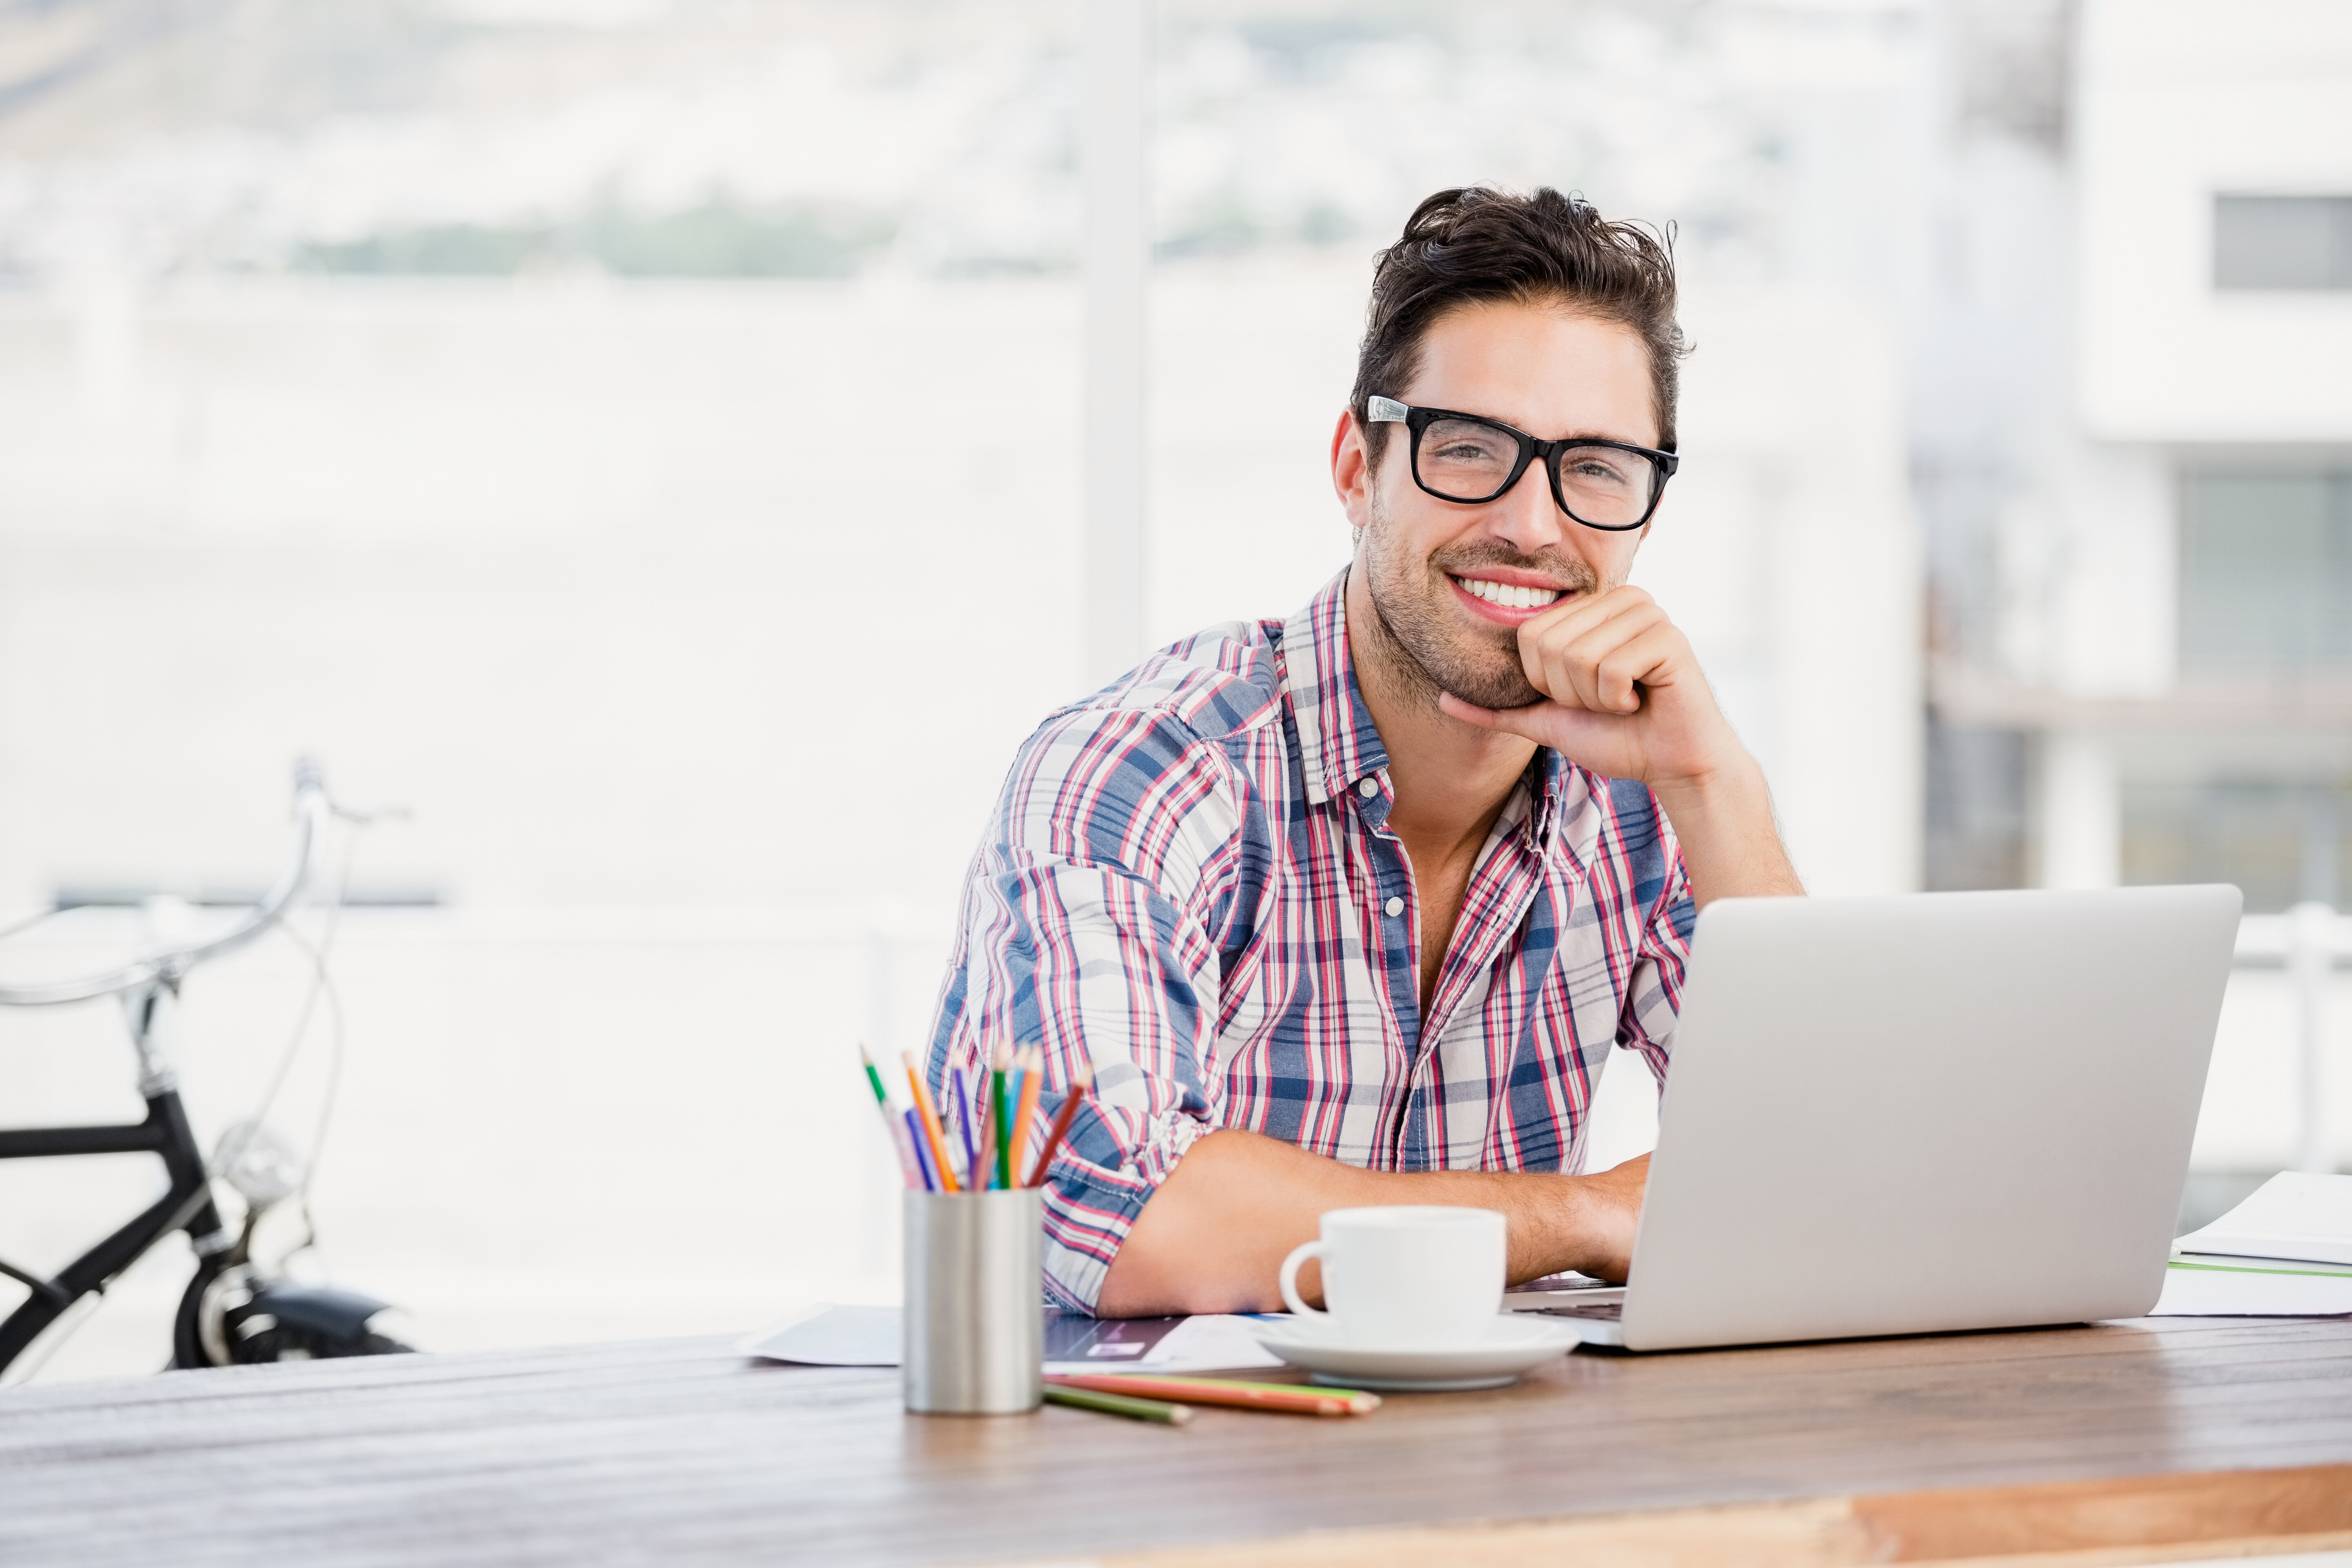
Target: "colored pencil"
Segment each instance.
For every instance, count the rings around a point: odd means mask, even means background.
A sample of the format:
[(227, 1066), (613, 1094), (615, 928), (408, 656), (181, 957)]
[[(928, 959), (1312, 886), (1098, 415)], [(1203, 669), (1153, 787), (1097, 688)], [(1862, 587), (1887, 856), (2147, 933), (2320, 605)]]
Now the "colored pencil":
[(859, 1057), (873, 1093), (878, 1104), (887, 1111), (888, 1108), (888, 1095), (878, 1070), (863, 1044), (858, 1047)]
[(1006, 1081), (1011, 1067), (1010, 1052), (1000, 1045), (991, 1074), (991, 1102), (992, 1118), (997, 1130), (996, 1153), (992, 1185), (1007, 1187), (1011, 1186), (1010, 1165), (1010, 1146), (1013, 1133)]
[(937, 1191), (941, 1189), (927, 1159), (927, 1142), (920, 1136), (917, 1112), (910, 1109), (903, 1112), (904, 1131), (917, 1163), (919, 1178), (925, 1190)]
[(975, 1127), (971, 1103), (966, 1090), (963, 1076), (960, 1068), (953, 1068), (950, 1076), (955, 1114), (961, 1145), (961, 1161), (958, 1170), (969, 1170), (977, 1157), (978, 1132)]
[(1066, 1374), (1045, 1379), (1051, 1384), (1206, 1405), (1324, 1416), (1340, 1416), (1368, 1414), (1381, 1405), (1381, 1397), (1370, 1392), (1285, 1384), (1258, 1384), (1234, 1380), (1151, 1376), (1141, 1374)]
[(921, 1173), (913, 1157), (913, 1149), (903, 1124), (891, 1109), (887, 1090), (877, 1068), (861, 1044), (859, 1055), (893, 1151), (898, 1161), (904, 1184), (910, 1190), (921, 1184)]
[[(1043, 1052), (1034, 1045), (1024, 1053), (1024, 1068), (1019, 1096), (1013, 1121), (1013, 1152), (1009, 1167), (1010, 1176), (1015, 1179), (1029, 1168), (1027, 1155), (1033, 1142), (1032, 1130), (1043, 1084)], [(1014, 1184), (1009, 1178), (1007, 1185)]]
[(992, 1123), (984, 1123), (981, 1141), (973, 1154), (970, 1168), (970, 1188), (974, 1191), (985, 1191), (990, 1171), (994, 1162), (996, 1131)]
[(1192, 1419), (1192, 1410), (1183, 1405), (1047, 1383), (1042, 1394), (1046, 1403), (1087, 1409), (1138, 1420), (1181, 1426)]
[(1024, 1184), (1032, 1187), (1041, 1184), (1071, 1125), (1080, 1103), (1090, 1089), (1093, 1078), (1091, 1067), (1082, 1067), (1065, 1097)]
[(945, 1142), (937, 1109), (910, 1054), (902, 1054), (911, 1090), (929, 1147), (931, 1167), (941, 1176), (940, 1190), (954, 1192), (961, 1187), (947, 1158)]

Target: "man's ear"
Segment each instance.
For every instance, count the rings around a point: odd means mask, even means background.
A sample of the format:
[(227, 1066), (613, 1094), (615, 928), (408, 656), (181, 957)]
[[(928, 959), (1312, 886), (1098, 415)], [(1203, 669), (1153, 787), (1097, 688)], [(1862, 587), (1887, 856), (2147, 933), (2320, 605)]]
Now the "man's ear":
[(1371, 462), (1364, 434), (1351, 409), (1342, 409), (1334, 431), (1330, 457), (1333, 485), (1351, 526), (1360, 530), (1370, 523)]

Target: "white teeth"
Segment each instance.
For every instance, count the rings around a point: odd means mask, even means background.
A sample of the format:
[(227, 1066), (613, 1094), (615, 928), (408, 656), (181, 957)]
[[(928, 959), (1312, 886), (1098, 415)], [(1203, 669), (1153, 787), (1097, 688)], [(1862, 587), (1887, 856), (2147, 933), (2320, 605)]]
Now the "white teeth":
[(1466, 591), (1498, 606), (1521, 609), (1548, 605), (1561, 597), (1560, 591), (1504, 584), (1479, 579), (1463, 577), (1455, 579)]

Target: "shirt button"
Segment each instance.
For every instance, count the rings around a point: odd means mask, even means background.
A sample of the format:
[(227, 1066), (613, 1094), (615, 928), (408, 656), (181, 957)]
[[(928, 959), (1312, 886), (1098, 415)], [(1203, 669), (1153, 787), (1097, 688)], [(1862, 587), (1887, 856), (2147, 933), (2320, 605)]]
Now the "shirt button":
[(1400, 916), (1403, 912), (1404, 903), (1401, 897), (1391, 897), (1385, 902), (1385, 912), (1391, 917)]
[(1377, 795), (1379, 792), (1379, 784), (1373, 777), (1366, 776), (1360, 781), (1358, 787), (1360, 795), (1368, 799)]

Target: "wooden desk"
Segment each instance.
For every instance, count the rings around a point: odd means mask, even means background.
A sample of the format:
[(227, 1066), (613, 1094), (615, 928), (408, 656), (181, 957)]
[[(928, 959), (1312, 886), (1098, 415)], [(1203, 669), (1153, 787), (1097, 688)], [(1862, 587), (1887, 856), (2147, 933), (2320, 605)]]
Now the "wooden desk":
[[(236, 1369), (0, 1394), (0, 1563), (317, 1565), (1050, 1562), (1095, 1557), (1157, 1563), (1829, 1563), (1962, 1557), (2007, 1549), (2301, 1533), (2298, 1549), (2352, 1543), (2352, 1323), (2168, 1321), (2081, 1329), (1635, 1357), (1579, 1352), (1502, 1392), (1393, 1397), (1371, 1417), (1335, 1421), (1206, 1411), (1187, 1429), (1160, 1428), (1055, 1407), (1016, 1418), (907, 1417), (894, 1373), (759, 1366), (704, 1340)], [(2116, 1479), (1964, 1501), (1884, 1495)], [(2316, 1465), (2348, 1468), (2280, 1478), (2196, 1475)], [(1628, 1521), (1605, 1515), (1744, 1504)], [(2147, 1552), (2039, 1561), (2149, 1562)]]

